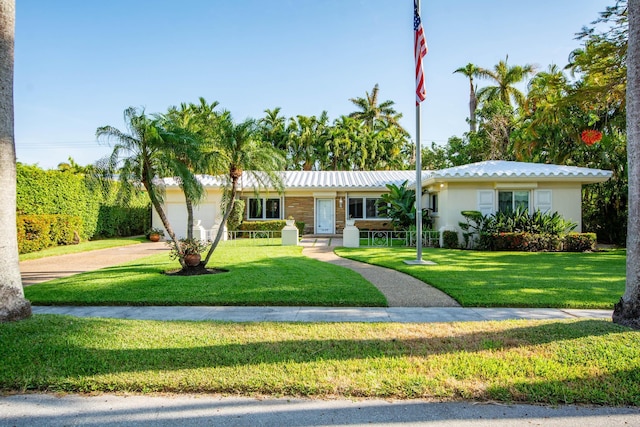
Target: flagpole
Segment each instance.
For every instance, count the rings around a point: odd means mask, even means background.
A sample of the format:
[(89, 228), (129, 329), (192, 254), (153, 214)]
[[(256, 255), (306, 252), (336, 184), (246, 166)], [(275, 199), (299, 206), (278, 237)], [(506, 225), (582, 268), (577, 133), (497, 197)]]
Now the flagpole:
[(422, 244), (423, 231), (422, 210), (422, 171), (421, 148), (421, 103), (426, 97), (426, 91), (424, 85), (424, 79), (422, 62), (422, 58), (426, 55), (428, 50), (420, 16), (420, 0), (414, 0), (414, 41), (416, 92), (416, 120), (415, 145), (416, 153), (415, 157), (416, 163), (415, 198), (416, 224), (416, 259), (404, 262), (408, 264), (430, 264), (431, 262), (423, 261), (422, 256), (423, 249)]
[[(420, 102), (416, 106), (416, 133), (415, 131), (416, 139), (416, 188), (415, 192), (416, 198), (415, 204), (416, 212), (416, 260), (419, 264), (422, 260), (422, 226), (423, 228), (422, 219), (422, 172), (421, 149), (421, 111)], [(419, 6), (419, 0), (418, 1), (418, 8)]]

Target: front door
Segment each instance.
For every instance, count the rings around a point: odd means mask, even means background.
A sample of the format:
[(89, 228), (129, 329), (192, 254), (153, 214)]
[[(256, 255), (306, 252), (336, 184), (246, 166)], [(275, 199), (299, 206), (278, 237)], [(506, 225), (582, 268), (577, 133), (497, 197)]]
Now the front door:
[(316, 216), (316, 234), (334, 234), (335, 230), (334, 226), (335, 222), (334, 220), (335, 214), (335, 204), (334, 199), (316, 199), (316, 210), (315, 208)]

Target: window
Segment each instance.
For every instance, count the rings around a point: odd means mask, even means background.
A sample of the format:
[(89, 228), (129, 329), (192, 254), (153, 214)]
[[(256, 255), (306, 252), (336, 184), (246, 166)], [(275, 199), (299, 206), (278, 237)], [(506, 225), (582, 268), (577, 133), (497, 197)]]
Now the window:
[(385, 218), (379, 213), (378, 202), (382, 199), (378, 198), (371, 198), (361, 197), (351, 198), (348, 199), (348, 217), (354, 219), (380, 219)]
[(519, 208), (528, 211), (529, 209), (529, 199), (530, 191), (498, 191), (498, 210), (505, 213), (512, 212)]
[(248, 219), (281, 219), (280, 208), (281, 202), (279, 198), (249, 198)]
[(439, 213), (438, 212), (438, 194), (436, 193), (434, 193), (430, 195), (429, 200), (430, 206), (429, 204), (429, 209), (435, 214)]

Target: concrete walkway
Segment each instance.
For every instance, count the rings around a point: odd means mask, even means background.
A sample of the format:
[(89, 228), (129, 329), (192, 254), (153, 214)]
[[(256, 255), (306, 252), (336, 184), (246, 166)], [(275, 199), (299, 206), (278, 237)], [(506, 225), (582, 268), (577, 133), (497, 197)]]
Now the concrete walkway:
[(311, 258), (348, 268), (358, 273), (375, 286), (385, 296), (390, 307), (460, 307), (458, 302), (445, 293), (409, 275), (394, 270), (339, 257), (333, 252), (334, 247), (342, 246), (342, 239), (338, 238), (314, 237), (304, 237), (302, 240), (303, 254)]

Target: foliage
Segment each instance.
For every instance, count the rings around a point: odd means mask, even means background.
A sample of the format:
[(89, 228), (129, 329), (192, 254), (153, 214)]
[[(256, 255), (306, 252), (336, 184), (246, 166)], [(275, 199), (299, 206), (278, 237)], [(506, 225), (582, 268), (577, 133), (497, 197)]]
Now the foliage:
[(458, 233), (454, 231), (450, 230), (445, 230), (442, 235), (443, 239), (443, 248), (448, 249), (455, 249), (459, 247)]
[(593, 251), (596, 250), (596, 245), (597, 241), (595, 233), (570, 233), (564, 237), (564, 247), (566, 251), (575, 252)]
[[(286, 225), (286, 220), (271, 220), (269, 221), (245, 221), (240, 225), (239, 230), (244, 231), (269, 231), (276, 232), (275, 237), (279, 237), (279, 233)], [(304, 232), (305, 222), (299, 221), (295, 221), (295, 225), (298, 229), (301, 236)]]
[(81, 218), (75, 216), (65, 215), (17, 215), (17, 228), (19, 253), (23, 254), (37, 251), (58, 245), (66, 245), (74, 243), (75, 233), (82, 228)]
[(206, 250), (211, 242), (206, 242), (198, 239), (190, 238), (183, 238), (179, 239), (177, 243), (172, 241), (171, 242), (167, 242), (170, 246), (171, 250), (170, 255), (171, 259), (178, 259), (186, 255), (195, 255), (200, 254)]
[(153, 234), (156, 234), (162, 237), (163, 235), (164, 237), (164, 230), (161, 228), (150, 228), (145, 234), (147, 237)]
[(625, 288), (626, 254), (624, 250), (576, 253), (564, 252), (539, 252), (467, 251), (424, 248), (424, 257), (435, 263), (435, 265), (417, 269), (404, 263), (415, 252), (414, 248), (338, 248), (334, 251), (340, 256), (401, 271), (427, 283), (445, 292), (464, 306), (485, 307), (551, 307), (612, 309)]
[(500, 232), (487, 235), (483, 241), (484, 249), (496, 250), (519, 251), (537, 252), (542, 251), (558, 251), (562, 249), (562, 237), (547, 233), (537, 234), (526, 232)]
[(228, 230), (235, 231), (233, 230), (238, 230), (243, 221), (243, 218), (245, 210), (245, 201), (241, 199), (237, 199), (234, 204), (230, 215), (227, 221), (227, 226)]
[[(378, 209), (381, 216), (390, 218), (393, 228), (397, 230), (408, 230), (416, 224), (416, 210), (415, 203), (416, 201), (415, 190), (408, 188), (408, 181), (404, 181), (400, 186), (393, 184), (386, 184), (389, 192), (381, 195), (378, 205)], [(423, 224), (425, 224), (425, 228), (430, 228), (432, 222), (427, 209), (423, 210)]]
[(116, 203), (116, 197), (119, 187), (117, 182), (106, 182), (106, 188), (95, 185), (91, 176), (55, 170), (44, 170), (34, 165), (25, 165), (17, 163), (17, 215), (34, 215), (51, 214), (79, 216), (82, 224), (76, 230), (82, 240), (101, 237), (124, 236), (143, 233), (149, 226), (150, 218), (148, 203), (141, 195), (134, 196), (128, 207)]

